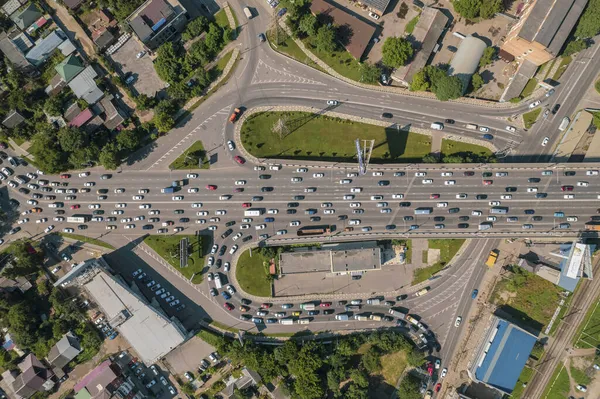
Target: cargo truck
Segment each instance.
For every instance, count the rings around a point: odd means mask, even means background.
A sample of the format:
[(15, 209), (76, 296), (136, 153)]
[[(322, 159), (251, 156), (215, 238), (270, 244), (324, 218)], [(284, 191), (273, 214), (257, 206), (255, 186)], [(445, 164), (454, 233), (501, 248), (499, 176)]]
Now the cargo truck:
[(310, 323), (310, 319), (308, 318), (302, 318), (298, 320), (298, 324), (308, 324)]
[(321, 235), (326, 234), (331, 232), (331, 230), (330, 226), (316, 226), (312, 227), (306, 227), (298, 230), (297, 233), (298, 236)]
[(495, 249), (490, 252), (487, 260), (485, 263), (489, 268), (493, 267), (496, 262), (498, 257), (499, 251)]
[(90, 216), (88, 215), (73, 215), (67, 217), (67, 222), (72, 223), (85, 223), (90, 220)]
[(372, 313), (369, 317), (370, 320), (377, 321), (382, 321), (382, 317), (379, 315), (373, 314)]
[(407, 316), (407, 314), (393, 309), (389, 309), (388, 312), (390, 315), (400, 320), (404, 320)]
[(248, 19), (250, 19), (254, 16), (253, 15), (250, 9), (248, 8), (250, 7), (244, 7), (243, 12), (244, 10), (244, 13)]
[(163, 193), (165, 193), (169, 194), (174, 193), (175, 189), (174, 187), (168, 187), (161, 189), (162, 194)]
[(263, 211), (261, 209), (251, 208), (253, 209), (248, 209), (244, 211), (244, 216), (258, 216), (262, 215)]
[(429, 287), (426, 287), (419, 291), (414, 295), (418, 296), (422, 296), (426, 294), (429, 290)]
[(412, 317), (413, 316), (407, 315), (405, 317), (407, 321), (416, 326), (419, 324), (419, 321)]
[(345, 321), (349, 320), (349, 316), (346, 314), (337, 314), (335, 317), (335, 319), (341, 321)]
[(345, 307), (345, 311), (352, 311), (359, 310), (361, 309), (361, 305), (346, 305)]
[(304, 303), (300, 304), (300, 307), (301, 309), (309, 311), (310, 310), (315, 310), (316, 307), (314, 303), (310, 302), (308, 303)]
[(221, 289), (222, 288), (222, 284), (219, 273), (217, 272), (218, 273), (214, 273), (214, 280), (215, 286), (217, 289)]
[(292, 325), (294, 323), (294, 319), (290, 318), (279, 319), (279, 323), (285, 325)]
[(368, 321), (369, 319), (370, 318), (365, 315), (356, 315), (354, 316), (355, 320), (362, 321)]
[(376, 298), (370, 298), (372, 299), (367, 299), (367, 301), (366, 301), (368, 305), (380, 305), (381, 302), (380, 299)]
[(185, 186), (186, 184), (185, 180), (176, 180), (171, 182), (171, 187), (176, 188), (176, 187)]
[(593, 223), (589, 222), (585, 224), (585, 229), (587, 230), (600, 231), (600, 223)]

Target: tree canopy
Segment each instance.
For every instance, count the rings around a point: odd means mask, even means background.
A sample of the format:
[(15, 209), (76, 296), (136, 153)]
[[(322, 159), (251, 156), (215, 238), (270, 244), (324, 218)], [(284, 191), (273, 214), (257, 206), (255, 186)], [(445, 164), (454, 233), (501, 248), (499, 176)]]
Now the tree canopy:
[(406, 64), (408, 60), (412, 57), (414, 50), (410, 42), (401, 37), (388, 37), (385, 41), (382, 50), (383, 59), (382, 60), (385, 65), (392, 68), (397, 68)]
[(327, 53), (331, 53), (335, 51), (337, 47), (335, 40), (336, 36), (336, 33), (333, 27), (328, 25), (320, 27), (317, 32), (314, 43), (318, 51)]
[(472, 19), (479, 17), (486, 19), (492, 18), (497, 13), (503, 11), (504, 7), (502, 0), (454, 0), (452, 3), (456, 12), (465, 18)]
[(420, 71), (414, 75), (410, 87), (410, 89), (414, 91), (423, 90), (428, 90), (434, 93), (439, 100), (444, 101), (461, 97), (463, 93), (463, 82), (456, 76), (448, 76), (445, 70), (442, 69), (438, 66), (432, 66), (430, 65), (425, 67)]
[(575, 36), (580, 39), (586, 39), (594, 37), (600, 33), (600, 0), (590, 0), (587, 5), (587, 6), (579, 20), (576, 27), (575, 32)]

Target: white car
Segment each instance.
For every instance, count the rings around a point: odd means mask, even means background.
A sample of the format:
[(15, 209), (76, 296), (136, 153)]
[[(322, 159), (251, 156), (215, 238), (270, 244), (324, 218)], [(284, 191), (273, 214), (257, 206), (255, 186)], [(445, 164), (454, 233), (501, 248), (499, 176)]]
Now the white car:
[(586, 170), (586, 175), (589, 176), (595, 176), (599, 174), (599, 171), (597, 170), (588, 170), (587, 172)]
[(437, 207), (448, 207), (448, 203), (446, 202), (438, 202), (437, 205)]
[(125, 229), (131, 229), (135, 228), (135, 224), (127, 224), (126, 226), (125, 224)]
[(343, 198), (345, 200), (352, 200), (356, 197), (353, 195), (344, 195)]
[(257, 230), (261, 230), (266, 228), (266, 224), (259, 224), (261, 225), (256, 225), (255, 228)]
[(455, 185), (456, 183), (456, 181), (454, 180), (447, 180), (443, 183), (446, 185)]
[(131, 197), (133, 198), (131, 199), (136, 200), (143, 200), (144, 196), (140, 195), (136, 195)]
[(527, 192), (534, 193), (538, 192), (538, 188), (536, 187), (528, 187), (527, 190)]
[(456, 319), (455, 324), (454, 323), (455, 327), (459, 327), (462, 321), (462, 317), (460, 316), (459, 315)]
[(361, 203), (359, 202), (353, 202), (349, 204), (351, 208), (359, 208), (361, 205)]
[(577, 183), (577, 187), (578, 186), (586, 187), (589, 186), (589, 182), (583, 181), (578, 181)]
[(34, 205), (38, 205), (38, 201), (33, 199), (31, 199), (27, 201), (28, 204), (36, 206)]
[(383, 172), (379, 171), (375, 171), (371, 174), (374, 176), (383, 176)]
[(433, 180), (431, 179), (423, 179), (422, 182), (422, 184), (432, 184), (433, 182)]
[(473, 210), (472, 212), (472, 216), (482, 216), (482, 212), (478, 210)]
[(313, 176), (313, 178), (322, 178), (324, 177), (324, 173), (314, 173)]
[(114, 207), (119, 208), (124, 208), (128, 205), (125, 203), (118, 203), (114, 205), (116, 206)]
[(278, 214), (278, 209), (268, 209), (267, 213), (270, 214)]
[(230, 195), (222, 195), (219, 197), (219, 201), (220, 200), (226, 201), (231, 199), (233, 197)]
[(297, 168), (296, 171), (298, 173), (304, 173), (308, 172), (308, 169), (306, 168)]
[(487, 127), (482, 126), (478, 129), (482, 132), (486, 132), (485, 133), (489, 132), (490, 129)]
[(349, 184), (353, 181), (350, 179), (341, 179), (340, 181), (339, 179), (339, 184)]
[(139, 207), (139, 209), (149, 209), (151, 208), (151, 204), (140, 204)]
[(240, 238), (242, 237), (243, 233), (240, 232), (233, 236), (233, 241), (235, 241)]
[(506, 195), (501, 195), (500, 199), (501, 198), (503, 200), (508, 200), (512, 199), (512, 195), (508, 194), (504, 194)]
[(81, 172), (83, 173), (79, 173), (79, 177), (86, 177), (90, 175), (90, 172)]
[(235, 147), (235, 146), (232, 140), (228, 140), (227, 143), (227, 145), (230, 151), (234, 151)]
[(425, 172), (415, 172), (415, 176), (418, 177), (424, 177), (428, 174)]
[(327, 100), (327, 105), (335, 106), (338, 105), (338, 101), (334, 100)]
[(353, 219), (349, 220), (349, 225), (360, 225), (361, 221), (360, 219)]
[(459, 193), (461, 194), (457, 194), (456, 197), (458, 199), (465, 199), (469, 196), (465, 193)]
[(226, 214), (228, 212), (225, 210), (216, 210), (215, 213), (215, 215), (221, 216)]
[(143, 215), (138, 216), (134, 217), (134, 220), (137, 221), (141, 221), (145, 220), (145, 216)]
[(301, 177), (292, 177), (291, 180), (292, 183), (298, 183), (303, 181), (303, 178)]
[(349, 172), (348, 174), (347, 172), (347, 177), (349, 178), (358, 177), (358, 173), (354, 172)]
[(287, 230), (283, 229), (282, 230), (278, 230), (276, 233), (276, 235), (283, 235), (287, 234)]
[(150, 215), (158, 215), (160, 214), (160, 210), (152, 210), (147, 213)]
[(451, 177), (453, 176), (453, 172), (442, 172), (441, 175), (443, 177)]
[(145, 194), (149, 193), (149, 189), (139, 189), (138, 192), (138, 194)]
[(543, 140), (541, 145), (544, 146), (546, 146), (549, 141), (549, 137), (545, 137)]
[(200, 208), (204, 205), (201, 203), (192, 203), (191, 207), (194, 208)]
[(187, 178), (194, 179), (198, 178), (198, 174), (192, 173), (188, 173), (187, 176)]
[(513, 126), (506, 126), (505, 129), (506, 130), (510, 132), (516, 132), (516, 128)]
[(369, 16), (375, 20), (379, 20), (380, 16), (379, 15), (372, 12), (369, 12)]
[(487, 216), (486, 219), (488, 221), (493, 222), (497, 221), (497, 217), (493, 216)]
[(186, 191), (189, 193), (197, 193), (199, 192), (199, 188), (190, 188)]
[(53, 218), (53, 220), (59, 222), (63, 222), (65, 219), (66, 218), (59, 216), (57, 216)]
[(51, 225), (47, 227), (44, 231), (46, 233), (48, 233), (54, 229), (54, 225)]
[(335, 210), (333, 209), (325, 209), (324, 212), (324, 214), (334, 214), (335, 212)]
[(180, 201), (184, 199), (184, 197), (182, 196), (173, 196), (172, 199), (174, 201)]
[(123, 188), (116, 188), (115, 190), (114, 188), (114, 193), (124, 193), (125, 191), (125, 189)]
[(355, 188), (351, 188), (351, 192), (354, 193), (358, 193), (362, 192), (362, 188), (360, 187), (353, 187)]
[(207, 211), (199, 211), (195, 214), (198, 216), (208, 216), (209, 212)]
[(573, 199), (575, 198), (573, 194), (566, 194), (562, 197), (564, 197), (564, 199)]
[(29, 222), (29, 218), (23, 218), (25, 219), (18, 220), (17, 224), (18, 223), (19, 224), (23, 224)]
[(132, 221), (132, 218), (122, 218), (120, 222), (123, 223), (128, 223)]
[(219, 245), (215, 244), (211, 247), (210, 253), (214, 255), (218, 250), (218, 246)]
[(402, 194), (392, 194), (392, 198), (395, 199), (403, 199), (404, 197), (404, 195)]
[(444, 378), (447, 374), (448, 370), (447, 368), (444, 368), (441, 373), (440, 376), (440, 378)]
[[(95, 186), (95, 182), (85, 182), (84, 185), (86, 187), (91, 187)], [(115, 191), (116, 193), (116, 190)]]
[(233, 245), (230, 250), (229, 253), (230, 254), (234, 254), (237, 250), (240, 247), (237, 245)]
[(578, 221), (578, 217), (574, 216), (569, 216), (571, 217), (567, 217), (567, 221), (571, 222), (575, 222)]
[(576, 386), (576, 389), (582, 392), (587, 392), (587, 387), (583, 385), (580, 384)]
[(246, 183), (246, 181), (244, 180), (237, 180), (236, 182), (235, 180), (235, 185), (245, 185)]
[(540, 105), (541, 101), (539, 100), (538, 100), (534, 102), (530, 104), (529, 103), (529, 108), (531, 109), (536, 107), (536, 106)]
[(37, 179), (37, 175), (33, 173), (29, 172), (25, 175), (29, 178), (32, 179)]
[(491, 206), (500, 206), (501, 202), (499, 201), (490, 201), (489, 204)]
[(73, 233), (74, 231), (74, 229), (72, 228), (65, 228), (64, 227), (63, 232), (68, 233)]
[(49, 220), (46, 218), (42, 218), (37, 220), (36, 221), (37, 224), (44, 223), (45, 223)]
[(240, 227), (240, 229), (249, 229), (250, 227), (250, 225), (248, 224), (241, 224)]
[(101, 207), (100, 204), (91, 204), (87, 206), (89, 207), (87, 208), (92, 209), (99, 209)]
[(111, 213), (114, 215), (120, 215), (124, 214), (124, 211), (122, 210), (113, 210)]
[(290, 226), (295, 227), (300, 226), (301, 222), (297, 220), (294, 220), (289, 223)]
[(319, 206), (323, 207), (328, 208), (333, 206), (333, 204), (329, 202), (324, 202)]

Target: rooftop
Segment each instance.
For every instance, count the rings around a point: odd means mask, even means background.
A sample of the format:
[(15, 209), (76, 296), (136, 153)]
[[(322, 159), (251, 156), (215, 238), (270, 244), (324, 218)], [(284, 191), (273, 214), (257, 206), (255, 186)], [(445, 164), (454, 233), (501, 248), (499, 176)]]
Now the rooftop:
[(55, 69), (62, 78), (67, 83), (72, 80), (75, 76), (84, 70), (84, 67), (81, 61), (78, 57), (74, 55), (70, 55), (62, 61), (62, 62), (55, 66)]
[(372, 9), (376, 10), (381, 14), (383, 14), (387, 8), (390, 2), (390, 0), (360, 0), (360, 4), (361, 3), (367, 6)]
[(86, 109), (78, 114), (69, 124), (69, 126), (74, 127), (80, 127), (84, 125), (87, 122), (94, 116), (92, 112), (89, 108), (86, 108)]
[(21, 11), (16, 13), (12, 15), (12, 19), (15, 24), (22, 30), (24, 30), (34, 23), (43, 15), (38, 8), (34, 3), (30, 3), (28, 6)]
[(535, 336), (508, 322), (495, 316), (493, 316), (479, 353), (476, 354), (476, 363), (473, 367), (475, 376), (477, 380), (508, 394), (512, 392), (516, 383), (537, 339)]
[(82, 397), (90, 397), (92, 398), (102, 396), (102, 393), (107, 390), (112, 391), (111, 383), (116, 380), (121, 373), (118, 365), (114, 364), (109, 360), (106, 360), (91, 371), (86, 375), (74, 386), (73, 390), (77, 393), (85, 391)]
[(77, 98), (83, 98), (90, 105), (95, 103), (101, 99), (104, 94), (97, 86), (94, 80), (97, 76), (97, 73), (91, 65), (86, 68), (68, 83), (69, 86)]
[(330, 3), (323, 0), (312, 0), (310, 8), (312, 13), (316, 15), (321, 14), (328, 15), (333, 19), (336, 26), (345, 26), (349, 35), (346, 41), (348, 43), (345, 47), (347, 51), (351, 53), (356, 59), (360, 59), (367, 47), (376, 29), (373, 25), (347, 12), (334, 3)]
[(66, 39), (63, 32), (57, 29), (44, 38), (36, 42), (36, 44), (26, 55), (27, 60), (36, 66), (41, 65), (44, 61), (50, 57), (55, 49)]
[(171, 5), (164, 0), (148, 0), (145, 4), (138, 8), (129, 18), (129, 22), (132, 28), (141, 40), (144, 41), (150, 38), (155, 33), (159, 31), (164, 25), (168, 21), (175, 15), (175, 11)]

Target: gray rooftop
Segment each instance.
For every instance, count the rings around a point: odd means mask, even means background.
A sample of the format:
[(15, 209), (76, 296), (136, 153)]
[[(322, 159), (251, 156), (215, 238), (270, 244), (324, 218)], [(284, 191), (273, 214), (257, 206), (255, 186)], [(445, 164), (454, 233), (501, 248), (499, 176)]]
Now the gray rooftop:
[(68, 84), (77, 98), (83, 98), (88, 104), (92, 105), (101, 99), (104, 94), (97, 86), (94, 80), (97, 76), (97, 74), (93, 67), (90, 65), (69, 82)]
[(27, 60), (36, 66), (41, 65), (45, 60), (51, 56), (53, 51), (66, 39), (63, 33), (57, 29), (53, 31), (47, 36), (43, 39), (39, 40), (36, 44), (26, 55)]
[(22, 52), (20, 51), (18, 42), (16, 43), (4, 32), (0, 32), (0, 50), (12, 64), (16, 67), (20, 69), (25, 69), (32, 68), (32, 66)]
[(381, 253), (380, 249), (375, 242), (368, 241), (364, 242), (345, 243), (329, 245), (324, 245), (320, 248), (313, 247), (301, 248), (297, 248), (292, 252), (285, 252), (280, 255), (280, 266), (282, 274), (288, 274), (318, 272), (339, 273), (353, 272), (373, 270), (379, 270), (381, 267)]
[(471, 78), (479, 66), (479, 62), (487, 45), (483, 40), (473, 36), (467, 36), (460, 44), (457, 51), (451, 61), (449, 70), (449, 74), (460, 78), (463, 84), (463, 93), (467, 90)]
[(360, 0), (360, 3), (366, 5), (370, 8), (377, 10), (382, 14), (384, 13), (388, 6), (390, 2), (390, 0)]
[(528, 60), (524, 60), (519, 67), (515, 74), (510, 81), (504, 92), (501, 97), (500, 101), (507, 101), (511, 99), (519, 96), (525, 87), (527, 83), (535, 74), (538, 68), (538, 66)]

